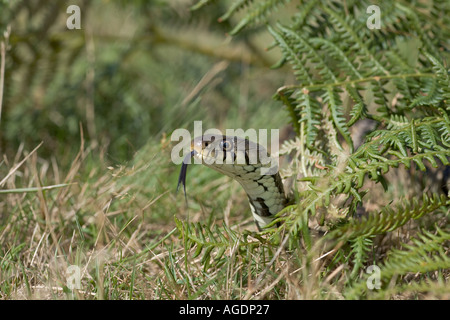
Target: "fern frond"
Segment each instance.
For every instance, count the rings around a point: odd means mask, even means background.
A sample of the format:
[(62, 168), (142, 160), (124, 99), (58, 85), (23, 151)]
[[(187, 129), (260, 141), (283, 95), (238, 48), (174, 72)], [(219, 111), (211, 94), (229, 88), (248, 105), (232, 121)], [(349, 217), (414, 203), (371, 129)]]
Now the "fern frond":
[(350, 276), (352, 279), (356, 277), (363, 266), (365, 265), (369, 252), (373, 245), (373, 241), (372, 237), (360, 236), (362, 237), (357, 237), (351, 240), (351, 250), (350, 255), (354, 256), (353, 261), (353, 268)]
[(288, 91), (284, 92), (280, 92), (279, 94), (273, 96), (273, 98), (277, 100), (281, 100), (285, 106), (286, 106), (290, 116), (293, 127), (297, 135), (301, 135), (300, 131), (301, 131), (299, 123), (301, 122), (301, 120), (298, 116), (296, 111), (297, 107), (295, 106), (296, 102), (294, 98), (292, 96), (292, 92), (286, 92)]
[(328, 56), (333, 58), (339, 68), (340, 72), (345, 72), (345, 75), (350, 77), (352, 79), (359, 79), (363, 78), (363, 77), (358, 70), (359, 66), (353, 59), (355, 58), (349, 57), (347, 53), (334, 43), (326, 39), (322, 38), (314, 38), (309, 41), (318, 47), (318, 49), (324, 50), (324, 51)]
[[(450, 258), (445, 248), (450, 242), (450, 233), (437, 229), (435, 234), (429, 232), (425, 232), (417, 237), (412, 239), (412, 244), (403, 244), (404, 250), (394, 249), (392, 250), (382, 265), (379, 265), (380, 271), (378, 280), (386, 287), (393, 277), (397, 277), (408, 274), (413, 274), (418, 273), (425, 274), (432, 271), (443, 270), (448, 270), (450, 267)], [(375, 289), (373, 293), (367, 289), (367, 281), (370, 275), (366, 275), (360, 282), (351, 288), (346, 293), (346, 298), (360, 298), (365, 295), (373, 296), (391, 294), (397, 291), (396, 289), (405, 290), (401, 283), (397, 285), (398, 279), (394, 285), (388, 292), (382, 290), (378, 293)], [(417, 284), (415, 287), (419, 292), (423, 290), (423, 282), (422, 285)]]
[(340, 39), (345, 42), (341, 45), (345, 45), (350, 50), (358, 54), (361, 58), (362, 62), (361, 69), (369, 72), (365, 74), (365, 76), (384, 75), (388, 75), (389, 73), (385, 68), (382, 63), (369, 48), (369, 43), (364, 43), (356, 31), (357, 29), (354, 21), (349, 17), (344, 18), (331, 8), (327, 6), (321, 6), (322, 10), (329, 16), (332, 24), (340, 35)]
[(351, 117), (349, 121), (347, 122), (346, 127), (350, 127), (358, 121), (358, 120), (363, 119), (367, 117), (367, 107), (363, 99), (355, 86), (350, 85), (346, 85), (346, 90), (354, 102), (354, 104), (352, 108), (349, 113)]
[(443, 100), (443, 97), (440, 89), (437, 85), (437, 79), (422, 79), (422, 90), (416, 96), (408, 107), (410, 109), (411, 109), (418, 105), (420, 106), (429, 105), (435, 105), (439, 104), (439, 102)]
[(253, 1), (254, 0), (237, 0), (229, 7), (228, 11), (219, 18), (218, 21), (221, 22), (228, 20), (231, 16), (240, 10), (250, 5)]
[[(376, 158), (387, 152), (391, 154), (395, 154), (400, 158), (407, 156), (407, 147), (417, 153), (419, 147), (424, 150), (435, 150), (440, 152), (435, 155), (440, 158), (449, 155), (450, 151), (444, 147), (449, 134), (450, 124), (447, 117), (429, 117), (419, 120), (413, 120), (409, 121), (404, 117), (396, 116), (389, 118), (389, 124), (386, 130), (375, 130), (367, 136), (367, 142), (356, 151), (351, 157), (351, 163), (359, 163), (363, 158), (370, 159)], [(395, 152), (400, 150), (401, 156)], [(442, 162), (446, 164), (447, 160)], [(441, 139), (436, 138), (441, 136)], [(418, 155), (419, 159), (422, 156)]]
[(201, 254), (201, 260), (200, 262), (205, 270), (206, 270), (212, 267), (218, 267), (223, 264), (226, 260), (224, 257), (225, 254), (235, 247), (239, 249), (245, 248), (251, 253), (254, 248), (260, 245), (260, 242), (256, 241), (248, 241), (247, 237), (242, 237), (242, 235), (232, 230), (225, 225), (221, 228), (215, 225), (213, 231), (207, 226), (200, 223), (193, 223), (183, 222), (175, 217), (177, 229), (180, 234), (180, 238), (184, 239), (187, 248), (194, 248), (195, 250), (192, 255), (192, 258), (198, 258)]
[(320, 123), (321, 108), (317, 100), (310, 95), (310, 94), (297, 91), (296, 100), (297, 105), (297, 109), (301, 116), (300, 121), (305, 123), (306, 141), (307, 146), (312, 147), (316, 139), (318, 132), (318, 127), (317, 127)]
[(441, 207), (450, 205), (450, 199), (443, 195), (439, 196), (435, 194), (428, 196), (424, 193), (421, 203), (415, 198), (411, 200), (404, 200), (402, 203), (397, 205), (395, 209), (388, 207), (383, 208), (380, 213), (376, 213), (370, 214), (368, 218), (364, 218), (360, 221), (356, 220), (351, 220), (346, 224), (332, 231), (327, 237), (331, 239), (352, 239), (360, 237), (367, 237), (373, 235), (384, 233), (394, 230), (404, 225), (411, 219), (417, 219), (436, 210)]
[(293, 25), (292, 24), (294, 30), (300, 30), (302, 27), (307, 26), (307, 22), (309, 17), (313, 17), (316, 15), (312, 13), (317, 8), (320, 2), (320, 0), (311, 0), (303, 3), (301, 10), (297, 11), (294, 15), (293, 20), (294, 20)]
[(312, 76), (310, 75), (309, 70), (305, 67), (304, 63), (299, 56), (296, 51), (285, 39), (281, 34), (271, 27), (269, 25), (268, 30), (272, 35), (283, 53), (285, 59), (289, 61), (292, 65), (297, 79), (300, 83), (308, 84), (312, 84), (313, 82)]
[(230, 31), (230, 35), (235, 35), (248, 26), (252, 24), (262, 22), (260, 21), (265, 21), (266, 17), (272, 12), (276, 10), (276, 8), (283, 4), (290, 2), (290, 0), (262, 0), (257, 3), (252, 7), (251, 7), (242, 20), (238, 23), (234, 29)]
[(323, 100), (328, 106), (330, 110), (333, 122), (338, 131), (342, 136), (349, 146), (352, 153), (353, 151), (353, 141), (352, 141), (342, 109), (341, 110), (342, 103), (339, 96), (337, 91), (330, 86), (327, 89), (323, 96)]
[(287, 28), (280, 24), (277, 24), (277, 27), (283, 32), (288, 44), (289, 43), (292, 47), (292, 50), (298, 54), (305, 56), (301, 61), (302, 65), (307, 65), (309, 62), (313, 65), (318, 77), (319, 76), (315, 83), (333, 83), (337, 82), (337, 79), (331, 68), (326, 63), (323, 58), (306, 38), (302, 37), (298, 32), (296, 32), (290, 28)]
[[(365, 149), (367, 153), (373, 160), (369, 163), (360, 161), (356, 166), (356, 162), (349, 162), (352, 164), (350, 172), (342, 173), (334, 177), (331, 173), (317, 179), (313, 179), (309, 186), (311, 191), (302, 194), (302, 202), (297, 205), (297, 209), (289, 216), (279, 218), (279, 221), (283, 221), (294, 234), (297, 234), (296, 228), (301, 225), (301, 220), (305, 214), (315, 216), (317, 208), (329, 205), (331, 196), (338, 194), (347, 194), (353, 196), (356, 202), (360, 202), (363, 200), (357, 190), (362, 187), (366, 176), (375, 181), (382, 181), (382, 176), (388, 172), (390, 168), (397, 168), (401, 164), (408, 168), (414, 163), (423, 171), (426, 169), (424, 163), (425, 159), (429, 161), (433, 164), (434, 158), (437, 158), (445, 164), (449, 164), (447, 157), (450, 156), (450, 151), (431, 151), (411, 156), (406, 157), (400, 154), (395, 154), (399, 159), (389, 159), (378, 155), (376, 150)], [(411, 218), (415, 219), (426, 213), (429, 213), (441, 206), (450, 204), (449, 200), (444, 196), (439, 197), (435, 194), (430, 197), (424, 196), (423, 205), (419, 206), (416, 200), (412, 200), (412, 203), (406, 201), (403, 207), (399, 208), (397, 213), (393, 213), (390, 208), (385, 208), (386, 214), (380, 216), (392, 222), (396, 219), (400, 219), (390, 227), (373, 219), (367, 222), (367, 229), (357, 227), (357, 231), (351, 233), (352, 237), (361, 236), (367, 236), (378, 233), (391, 231), (404, 224), (399, 222), (405, 220), (402, 214), (406, 214)], [(319, 181), (329, 181), (325, 187), (319, 187)], [(345, 236), (341, 233), (337, 237)]]
[(430, 54), (426, 52), (423, 53), (432, 64), (433, 67), (432, 67), (437, 77), (437, 81), (439, 85), (439, 90), (442, 90), (442, 94), (444, 99), (450, 99), (450, 80), (449, 71), (442, 65), (440, 61)]

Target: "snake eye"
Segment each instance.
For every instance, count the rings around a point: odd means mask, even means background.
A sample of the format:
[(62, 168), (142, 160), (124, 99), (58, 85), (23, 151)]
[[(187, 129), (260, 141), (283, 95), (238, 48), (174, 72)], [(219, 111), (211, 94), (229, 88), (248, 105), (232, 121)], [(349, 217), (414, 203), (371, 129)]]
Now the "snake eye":
[(204, 140), (202, 141), (203, 143), (203, 148), (207, 148), (209, 145), (215, 141), (215, 136), (211, 136), (211, 137), (204, 138), (208, 140)]
[(226, 140), (225, 140), (221, 142), (221, 146), (224, 151), (230, 151), (232, 148), (232, 143)]

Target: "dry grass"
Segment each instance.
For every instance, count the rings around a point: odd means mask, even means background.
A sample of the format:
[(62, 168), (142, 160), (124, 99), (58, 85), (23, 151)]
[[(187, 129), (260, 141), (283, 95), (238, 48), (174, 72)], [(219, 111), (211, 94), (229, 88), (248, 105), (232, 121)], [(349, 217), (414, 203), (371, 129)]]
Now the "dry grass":
[[(214, 287), (213, 279), (223, 274), (220, 269), (208, 276), (210, 285), (192, 280), (197, 277), (205, 276), (200, 258), (186, 263), (190, 252), (183, 248), (182, 240), (177, 237), (173, 216), (186, 219), (186, 209), (181, 196), (174, 193), (175, 183), (165, 180), (169, 176), (176, 178), (176, 167), (164, 164), (170, 157), (168, 146), (155, 146), (150, 149), (160, 152), (161, 157), (147, 158), (127, 167), (99, 167), (101, 156), (98, 151), (85, 146), (82, 138), (80, 151), (67, 172), (61, 172), (56, 159), (48, 160), (39, 157), (39, 146), (30, 152), (20, 149), (14, 159), (4, 158), (1, 168), (6, 188), (0, 198), (0, 242), (2, 249), (0, 256), (0, 294), (2, 298), (61, 299), (67, 298), (86, 299), (103, 299), (154, 298), (181, 299), (194, 295), (213, 298), (236, 298), (236, 293), (232, 279), (243, 276), (230, 263), (224, 287), (232, 287), (220, 294), (208, 287)], [(81, 289), (72, 291), (67, 288), (67, 269), (71, 264), (81, 267)], [(189, 221), (201, 221), (211, 213), (211, 202), (198, 201)], [(232, 225), (239, 219), (229, 216), (231, 202), (243, 195), (236, 194), (228, 200), (227, 218)], [(232, 181), (224, 181), (223, 177), (214, 188), (227, 189)], [(232, 251), (229, 260), (241, 259), (237, 253)], [(179, 281), (184, 278), (191, 280), (189, 287)], [(237, 296), (244, 297), (246, 290), (241, 287)], [(236, 192), (237, 186), (233, 182), (231, 189)], [(243, 202), (237, 205), (248, 205)], [(183, 267), (188, 267), (189, 273)]]
[[(169, 158), (170, 146), (163, 142), (143, 149), (131, 165), (118, 167), (99, 167), (102, 152), (84, 145), (81, 139), (81, 147), (68, 172), (61, 172), (56, 160), (40, 159), (38, 147), (30, 152), (20, 149), (14, 159), (4, 158), (1, 169), (8, 192), (0, 195), (1, 224), (0, 235), (0, 294), (3, 299), (316, 299), (345, 299), (344, 294), (350, 283), (364, 280), (364, 273), (362, 269), (357, 279), (350, 279), (348, 269), (352, 264), (336, 254), (342, 244), (331, 247), (316, 240), (317, 246), (310, 250), (303, 249), (289, 250), (287, 245), (288, 237), (283, 237), (276, 246), (267, 237), (253, 233), (250, 215), (244, 222), (240, 213), (248, 210), (245, 196), (237, 184), (204, 168), (192, 168), (188, 190), (188, 210), (182, 196), (174, 193), (177, 168), (164, 160)], [(230, 244), (221, 260), (214, 260), (218, 252), (212, 250), (210, 267), (206, 268), (203, 253), (195, 257), (196, 246), (189, 245), (185, 236), (175, 225), (174, 216), (191, 223), (200, 222), (205, 230), (219, 230), (225, 224), (238, 239), (227, 238)], [(383, 249), (408, 238), (415, 227), (411, 223), (388, 237), (379, 237), (375, 253), (381, 258)], [(81, 268), (81, 287), (77, 290), (69, 290), (67, 268), (73, 264)], [(448, 298), (448, 292), (437, 286), (436, 291), (418, 295), (407, 290), (396, 298)], [(408, 278), (412, 284), (424, 275), (417, 275)], [(442, 274), (433, 273), (427, 277), (434, 279), (442, 278)], [(205, 199), (200, 195), (208, 193), (218, 196)], [(45, 191), (44, 186), (57, 186)], [(448, 269), (443, 278), (448, 278)]]

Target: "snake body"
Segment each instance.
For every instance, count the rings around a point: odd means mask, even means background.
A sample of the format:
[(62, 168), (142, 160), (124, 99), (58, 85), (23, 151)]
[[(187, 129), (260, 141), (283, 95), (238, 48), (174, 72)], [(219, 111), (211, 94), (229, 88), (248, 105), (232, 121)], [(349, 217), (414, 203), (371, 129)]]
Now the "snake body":
[(278, 165), (273, 165), (273, 160), (265, 148), (259, 144), (246, 139), (235, 136), (217, 135), (203, 135), (192, 140), (191, 145), (191, 153), (187, 155), (183, 163), (180, 174), (178, 184), (178, 188), (181, 183), (185, 187), (187, 165), (193, 157), (195, 163), (200, 163), (232, 178), (241, 184), (247, 194), (250, 206), (256, 224), (259, 230), (274, 220), (274, 216), (286, 206), (287, 201), (282, 181), (278, 171)]

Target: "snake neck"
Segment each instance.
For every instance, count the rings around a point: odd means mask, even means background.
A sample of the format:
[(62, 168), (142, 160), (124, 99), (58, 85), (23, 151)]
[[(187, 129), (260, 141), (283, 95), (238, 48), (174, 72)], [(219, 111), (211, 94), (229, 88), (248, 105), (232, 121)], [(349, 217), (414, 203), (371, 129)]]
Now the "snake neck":
[(236, 179), (243, 187), (247, 194), (252, 214), (259, 230), (272, 222), (276, 214), (286, 206), (287, 202), (282, 181), (278, 171), (276, 174), (270, 175), (256, 175), (249, 179), (248, 173), (245, 179), (238, 177)]
[(210, 166), (215, 170), (231, 177), (241, 184), (247, 194), (252, 214), (259, 231), (274, 220), (276, 214), (286, 207), (288, 201), (286, 197), (282, 180), (277, 167), (274, 168), (273, 174), (262, 174), (262, 164), (239, 166), (229, 166), (226, 170), (219, 166)]

